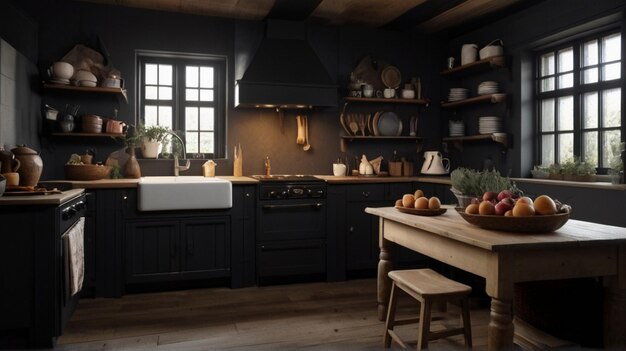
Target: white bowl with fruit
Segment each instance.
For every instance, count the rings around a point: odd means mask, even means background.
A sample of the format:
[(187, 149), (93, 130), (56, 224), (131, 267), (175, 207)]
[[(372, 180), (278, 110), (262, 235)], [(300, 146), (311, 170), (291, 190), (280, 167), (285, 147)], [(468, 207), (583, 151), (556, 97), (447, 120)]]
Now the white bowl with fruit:
[(551, 198), (547, 195), (541, 195), (533, 199), (526, 196), (517, 196), (509, 190), (505, 190), (499, 193), (487, 192), (480, 198), (473, 199), (471, 204), (464, 208), (457, 208), (457, 212), (468, 222), (483, 228), (514, 232), (541, 233), (553, 232), (565, 224), (569, 218), (571, 207)]
[(434, 196), (429, 198), (425, 197), (423, 191), (418, 189), (414, 194), (404, 194), (402, 198), (395, 201), (395, 207), (398, 211), (409, 214), (425, 216), (435, 216), (443, 214), (447, 211), (445, 208), (441, 208), (441, 204), (440, 199)]

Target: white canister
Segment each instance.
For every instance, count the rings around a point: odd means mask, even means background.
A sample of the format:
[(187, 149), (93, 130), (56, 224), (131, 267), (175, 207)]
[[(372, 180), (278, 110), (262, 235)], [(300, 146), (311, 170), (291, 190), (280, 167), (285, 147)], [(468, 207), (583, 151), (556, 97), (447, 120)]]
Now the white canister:
[(461, 59), (461, 64), (464, 65), (474, 62), (477, 60), (478, 47), (476, 44), (465, 44), (462, 46)]
[(369, 98), (373, 97), (374, 93), (374, 89), (373, 85), (365, 84), (367, 85), (363, 85), (362, 91), (363, 89), (363, 97)]
[(383, 92), (385, 98), (394, 98), (395, 96), (395, 89), (389, 88), (385, 88)]
[(336, 176), (345, 176), (346, 174), (346, 170), (347, 168), (345, 164), (341, 163), (334, 163), (333, 166), (333, 175)]

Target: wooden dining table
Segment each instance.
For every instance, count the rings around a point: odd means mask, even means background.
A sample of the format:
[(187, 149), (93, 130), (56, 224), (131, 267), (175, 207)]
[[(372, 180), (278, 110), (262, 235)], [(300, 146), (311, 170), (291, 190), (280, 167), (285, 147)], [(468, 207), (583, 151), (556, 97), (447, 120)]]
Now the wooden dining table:
[(483, 229), (466, 222), (452, 206), (446, 206), (448, 211), (438, 216), (420, 216), (403, 213), (392, 207), (376, 208), (366, 208), (365, 212), (379, 217), (379, 243), (380, 251), (377, 282), (378, 319), (384, 320), (391, 286), (388, 272), (392, 270), (394, 260), (392, 245), (400, 245), (442, 262), (485, 278), (486, 282), (486, 292), (491, 299), (488, 332), (488, 350), (511, 349), (514, 336), (513, 311), (514, 283), (587, 277), (601, 277), (606, 290), (604, 302), (604, 343), (606, 347), (626, 348), (626, 228), (570, 219), (563, 227), (551, 233), (518, 233)]

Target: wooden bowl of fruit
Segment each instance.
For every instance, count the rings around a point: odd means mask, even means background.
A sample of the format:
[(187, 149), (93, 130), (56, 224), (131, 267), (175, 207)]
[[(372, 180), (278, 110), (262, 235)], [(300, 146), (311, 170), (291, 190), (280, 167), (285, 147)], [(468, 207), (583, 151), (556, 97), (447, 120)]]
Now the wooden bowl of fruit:
[(422, 190), (416, 190), (415, 194), (404, 194), (402, 199), (396, 200), (395, 207), (399, 212), (408, 213), (408, 214), (424, 216), (436, 216), (445, 213), (447, 209), (441, 207), (441, 201), (436, 197), (426, 198)]
[(455, 208), (461, 217), (469, 223), (482, 228), (511, 232), (530, 233), (547, 233), (555, 231), (564, 225), (569, 219), (571, 207), (542, 194), (533, 200), (528, 197), (521, 197), (517, 198), (508, 193), (485, 193), (482, 199), (473, 200), (473, 203), (464, 208)]

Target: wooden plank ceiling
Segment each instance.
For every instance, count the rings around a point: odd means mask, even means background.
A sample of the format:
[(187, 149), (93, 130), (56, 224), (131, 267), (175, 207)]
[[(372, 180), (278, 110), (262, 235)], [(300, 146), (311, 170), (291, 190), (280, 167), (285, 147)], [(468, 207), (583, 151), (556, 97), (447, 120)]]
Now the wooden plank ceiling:
[(467, 29), (472, 24), (476, 26), (533, 5), (543, 0), (79, 0), (96, 3), (210, 16), (252, 20), (261, 20), (269, 18), (304, 21), (333, 25), (356, 25), (400, 31), (416, 30), (429, 33), (463, 29)]

